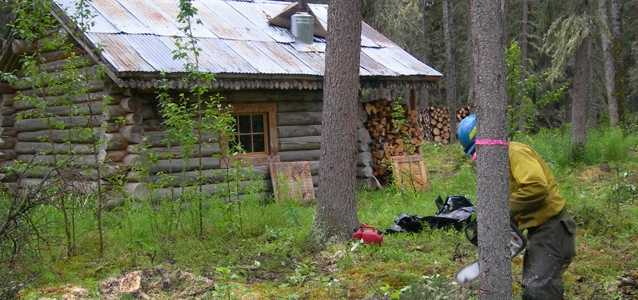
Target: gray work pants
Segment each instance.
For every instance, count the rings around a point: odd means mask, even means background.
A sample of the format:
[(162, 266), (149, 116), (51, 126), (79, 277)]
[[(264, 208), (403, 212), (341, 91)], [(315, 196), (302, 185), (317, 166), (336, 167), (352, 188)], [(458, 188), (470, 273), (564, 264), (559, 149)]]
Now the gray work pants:
[(527, 240), (528, 244), (524, 257), (523, 272), (523, 284), (522, 299), (527, 300), (535, 299), (550, 300), (558, 300), (563, 299), (563, 289), (562, 275), (566, 270), (575, 255), (575, 241), (576, 225), (574, 221), (564, 208), (559, 214), (541, 225), (533, 228), (528, 228)]

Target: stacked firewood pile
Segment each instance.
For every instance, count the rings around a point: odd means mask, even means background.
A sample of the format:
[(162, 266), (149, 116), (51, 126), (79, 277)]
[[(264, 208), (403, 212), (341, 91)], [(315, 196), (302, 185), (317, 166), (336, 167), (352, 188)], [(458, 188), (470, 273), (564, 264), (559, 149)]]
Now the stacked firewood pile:
[(391, 156), (403, 156), (421, 152), (420, 146), (423, 140), (423, 133), (420, 128), (417, 118), (417, 112), (413, 110), (407, 111), (403, 106), (393, 101), (382, 100), (365, 104), (365, 110), (368, 116), (365, 126), (372, 138), (371, 149), (373, 160), (375, 177), (382, 183), (388, 183), (391, 173), (388, 169), (391, 163)]
[[(423, 130), (425, 140), (444, 144), (448, 144), (450, 141), (450, 136), (452, 131), (450, 127), (450, 115), (449, 108), (445, 107), (441, 108), (429, 107), (418, 109), (417, 119), (419, 124)], [(456, 127), (458, 123), (470, 113), (469, 107), (464, 107), (456, 111)]]

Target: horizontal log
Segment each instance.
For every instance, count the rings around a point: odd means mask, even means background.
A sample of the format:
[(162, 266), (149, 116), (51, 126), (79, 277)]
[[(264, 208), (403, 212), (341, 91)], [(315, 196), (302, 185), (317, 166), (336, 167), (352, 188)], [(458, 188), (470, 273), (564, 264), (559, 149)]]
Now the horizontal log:
[(163, 131), (167, 128), (162, 124), (162, 120), (156, 119), (147, 119), (142, 116), (143, 120), (141, 124), (141, 125), (147, 134), (148, 131)]
[(0, 115), (0, 126), (3, 127), (10, 127), (14, 125), (15, 123), (15, 116), (11, 115)]
[(279, 151), (280, 162), (293, 161), (306, 161), (319, 160), (320, 154), (320, 148), (315, 150), (310, 150), (288, 151)]
[(308, 136), (321, 135), (321, 125), (293, 125), (291, 126), (277, 126), (277, 136), (280, 138), (284, 138), (297, 137)]
[(0, 136), (5, 136), (14, 137), (18, 134), (17, 133), (13, 127), (0, 127)]
[(12, 115), (16, 113), (15, 107), (14, 109), (13, 106), (7, 105), (3, 105), (1, 106), (0, 107), (0, 114), (5, 115)]
[[(172, 158), (172, 159), (184, 157), (184, 152), (183, 147), (179, 146), (169, 148), (162, 147), (156, 148), (147, 148), (154, 156), (159, 158), (166, 159)], [(202, 145), (201, 152), (201, 157), (206, 157), (219, 156), (221, 152), (218, 143), (210, 143), (206, 145)], [(142, 149), (137, 145), (129, 145), (126, 149), (128, 153), (135, 154), (142, 154)], [(200, 156), (200, 149), (197, 145), (196, 147), (192, 149), (192, 157), (195, 159)]]
[(288, 151), (303, 150), (307, 150), (320, 149), (321, 143), (321, 136), (306, 136), (302, 137), (284, 138), (279, 138), (279, 151)]
[[(172, 173), (180, 170), (183, 171), (192, 171), (197, 170), (200, 166), (199, 159), (192, 159), (188, 160), (180, 159), (175, 159), (171, 160), (161, 159), (156, 162), (152, 163), (142, 155), (132, 154), (127, 154), (122, 161), (124, 165), (133, 169), (137, 165), (148, 169), (148, 173), (154, 174), (162, 172), (165, 173)], [(220, 159), (212, 157), (203, 157), (201, 163), (202, 169), (220, 169)]]
[[(26, 89), (19, 92), (26, 96), (41, 96), (39, 97), (47, 96), (51, 96), (64, 95), (69, 93), (66, 89), (59, 87), (47, 87), (43, 88)], [(93, 79), (89, 81), (81, 83), (75, 90), (81, 90), (85, 92), (90, 93), (102, 91), (104, 87), (104, 82), (100, 79)]]
[[(151, 175), (145, 175), (136, 171), (132, 171), (128, 173), (128, 177), (134, 181), (139, 182), (146, 182), (160, 184), (164, 187), (186, 185), (192, 185), (197, 181), (200, 176), (199, 171), (180, 172)], [(233, 181), (229, 177), (229, 169), (215, 169), (213, 170), (203, 170), (201, 174), (201, 182), (205, 184), (217, 183), (227, 181)], [(270, 168), (267, 164), (263, 166), (256, 166), (252, 168), (253, 175), (248, 178), (259, 179), (257, 178), (270, 179)]]
[(118, 105), (106, 105), (102, 111), (102, 116), (104, 121), (112, 122), (118, 118), (124, 117), (127, 113), (123, 108)]
[(96, 166), (96, 156), (91, 154), (85, 155), (76, 154), (74, 155), (56, 155), (55, 157), (52, 155), (43, 155), (23, 154), (17, 156), (17, 160), (25, 162), (29, 162), (33, 161), (39, 163), (47, 165), (54, 165), (56, 161), (59, 165), (62, 162), (63, 165), (83, 166)]
[(101, 116), (97, 116), (94, 118), (88, 118), (84, 116), (68, 116), (66, 117), (43, 118), (27, 119), (23, 119), (15, 122), (14, 127), (18, 132), (47, 130), (45, 129), (54, 128), (59, 129), (61, 125), (66, 129), (84, 127), (99, 127), (102, 121)]
[(0, 150), (0, 161), (3, 160), (12, 160), (16, 158), (17, 157), (17, 153), (15, 150), (9, 149), (4, 149)]
[(0, 137), (0, 149), (13, 149), (17, 141), (17, 138), (13, 137)]
[(15, 93), (9, 93), (7, 94), (2, 94), (2, 103), (0, 103), (4, 106), (13, 106), (14, 101), (16, 96)]
[(259, 101), (266, 100), (275, 102), (284, 101), (293, 101), (297, 102), (308, 101), (323, 101), (323, 92), (319, 90), (310, 91), (306, 90), (276, 90), (268, 89), (266, 90), (253, 90), (231, 91), (226, 91), (219, 94), (229, 101)]
[(96, 152), (97, 146), (90, 145), (86, 144), (63, 144), (55, 143), (53, 144), (45, 142), (17, 142), (15, 146), (15, 150), (20, 154), (53, 154), (53, 150), (57, 154), (61, 155), (64, 154), (92, 154)]
[[(65, 70), (69, 63), (68, 59), (61, 59), (59, 60), (53, 60), (45, 61), (44, 63), (38, 64), (38, 71), (43, 72), (53, 72)], [(95, 61), (91, 59), (88, 55), (73, 56), (73, 66), (76, 66), (78, 68), (95, 65)], [(17, 76), (21, 77), (25, 74), (24, 70), (21, 70), (16, 73)]]
[(105, 104), (101, 101), (94, 101), (89, 103), (70, 103), (62, 105), (50, 106), (43, 109), (31, 109), (23, 110), (28, 114), (34, 116), (45, 116), (49, 115), (60, 116), (67, 116), (71, 115), (76, 116), (90, 116), (97, 115), (101, 114)]
[(32, 101), (23, 100), (19, 101), (13, 101), (13, 107), (17, 110), (24, 110), (28, 109), (35, 108), (37, 104), (43, 101), (47, 101), (47, 106), (69, 106), (70, 103), (87, 103), (100, 102), (105, 103), (114, 99), (119, 99), (119, 96), (112, 97), (106, 93), (102, 91), (98, 91), (96, 92), (92, 92), (74, 95), (62, 94), (64, 95), (43, 96), (45, 97), (40, 96)]
[(89, 135), (91, 131), (98, 128), (87, 128), (85, 129), (79, 129), (67, 130), (59, 129), (45, 130), (26, 132), (21, 132), (17, 134), (17, 139), (22, 142), (35, 142), (52, 141), (58, 143), (70, 142), (71, 143), (93, 143), (93, 136)]
[(319, 101), (309, 102), (311, 101), (297, 101), (293, 102), (277, 102), (277, 112), (297, 112), (308, 111), (321, 112), (323, 109), (323, 102)]
[[(224, 194), (224, 191), (228, 189), (226, 183), (220, 183), (218, 184), (210, 184), (180, 188), (168, 188), (152, 189), (148, 192), (150, 197), (155, 200), (161, 199), (166, 200), (177, 200), (182, 198), (182, 194), (186, 193), (191, 195), (195, 194), (208, 195), (217, 195)], [(239, 195), (247, 194), (256, 187), (269, 190), (272, 190), (272, 182), (269, 180), (255, 180), (251, 181), (241, 181), (237, 187)], [(231, 201), (235, 201), (234, 197), (226, 198), (222, 198), (214, 197), (222, 201), (228, 200)]]
[(97, 75), (100, 67), (94, 66), (88, 66), (75, 69), (73, 73), (72, 73), (67, 70), (55, 71), (49, 73), (34, 75), (39, 77), (35, 84), (31, 76), (18, 79), (16, 83), (11, 87), (18, 90), (33, 89), (49, 86), (54, 87), (53, 89), (58, 88), (67, 93), (73, 93), (73, 91), (77, 91), (75, 79), (79, 75), (84, 77), (82, 84), (86, 84), (97, 79)]
[(320, 125), (322, 122), (322, 112), (285, 112), (283, 113), (277, 113), (277, 126), (298, 125)]

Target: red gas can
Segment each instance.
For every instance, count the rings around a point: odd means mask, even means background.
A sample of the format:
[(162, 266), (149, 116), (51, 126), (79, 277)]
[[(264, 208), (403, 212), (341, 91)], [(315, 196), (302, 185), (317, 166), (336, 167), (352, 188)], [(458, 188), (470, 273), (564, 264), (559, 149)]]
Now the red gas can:
[(380, 231), (374, 230), (376, 229), (372, 226), (368, 226), (362, 223), (360, 229), (353, 234), (353, 238), (356, 239), (362, 239), (366, 244), (375, 243), (381, 246), (383, 240), (383, 236)]

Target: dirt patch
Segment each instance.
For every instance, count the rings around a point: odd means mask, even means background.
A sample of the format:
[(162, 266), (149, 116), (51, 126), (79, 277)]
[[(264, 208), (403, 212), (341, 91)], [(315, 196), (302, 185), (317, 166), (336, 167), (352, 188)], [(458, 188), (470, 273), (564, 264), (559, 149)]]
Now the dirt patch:
[(145, 269), (133, 271), (121, 276), (108, 278), (101, 283), (99, 289), (100, 294), (107, 299), (117, 299), (122, 294), (127, 294), (133, 297), (141, 299), (153, 299), (159, 295), (171, 294), (171, 299), (191, 299), (194, 297), (214, 291), (215, 287), (215, 283), (210, 279), (192, 274), (181, 270), (161, 269)]
[(49, 287), (45, 287), (40, 290), (43, 295), (48, 295), (53, 298), (44, 297), (39, 299), (45, 300), (50, 299), (58, 299), (71, 300), (84, 299), (89, 293), (88, 289), (80, 287), (70, 284), (63, 286)]

